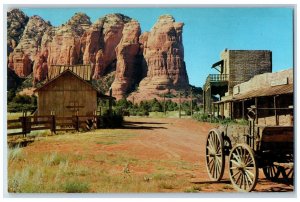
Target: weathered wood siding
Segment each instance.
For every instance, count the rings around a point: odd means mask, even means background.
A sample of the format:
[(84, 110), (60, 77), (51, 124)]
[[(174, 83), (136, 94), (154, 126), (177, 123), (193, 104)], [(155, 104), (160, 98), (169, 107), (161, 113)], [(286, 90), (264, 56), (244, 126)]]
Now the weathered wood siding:
[(38, 115), (50, 115), (53, 110), (55, 113), (55, 115), (62, 116), (70, 116), (75, 115), (76, 111), (69, 106), (78, 105), (79, 107), (78, 115), (92, 115), (97, 107), (97, 91), (88, 84), (70, 73), (67, 73), (58, 78), (50, 83), (42, 89), (38, 90)]

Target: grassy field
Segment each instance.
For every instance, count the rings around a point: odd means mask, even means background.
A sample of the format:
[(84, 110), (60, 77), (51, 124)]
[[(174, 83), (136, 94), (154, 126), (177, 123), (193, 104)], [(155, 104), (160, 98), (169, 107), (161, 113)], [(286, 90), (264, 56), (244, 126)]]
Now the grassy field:
[(183, 161), (140, 159), (125, 152), (117, 152), (109, 149), (110, 146), (116, 146), (120, 145), (125, 141), (139, 136), (128, 131), (119, 129), (111, 130), (110, 129), (84, 133), (68, 133), (52, 136), (38, 137), (32, 145), (24, 148), (13, 148), (8, 151), (8, 191), (20, 193), (38, 193), (42, 192), (46, 193), (61, 192), (73, 193), (92, 192), (104, 192), (108, 193), (123, 192), (194, 192), (201, 191), (203, 185), (193, 185), (187, 180), (191, 177), (196, 165)]

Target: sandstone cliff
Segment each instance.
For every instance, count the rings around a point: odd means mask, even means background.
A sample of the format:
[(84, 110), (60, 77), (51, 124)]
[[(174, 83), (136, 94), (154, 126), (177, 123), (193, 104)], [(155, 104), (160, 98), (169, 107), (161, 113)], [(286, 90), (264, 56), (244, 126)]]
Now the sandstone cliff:
[(115, 49), (119, 43), (122, 37), (122, 32), (125, 24), (131, 20), (130, 18), (121, 14), (108, 14), (102, 18), (98, 19), (91, 27), (86, 33), (84, 33), (81, 39), (83, 55), (83, 64), (92, 64), (94, 71), (93, 78), (98, 79), (106, 73), (114, 69), (116, 64), (116, 54)]
[[(89, 17), (83, 13), (76, 13), (70, 20), (58, 27), (54, 27), (49, 23), (37, 16), (32, 16), (26, 24), (26, 16), (21, 12), (14, 11), (10, 16), (9, 30), (21, 30), (24, 25), (22, 34), (12, 34), (8, 43), (15, 50), (8, 56), (8, 67), (12, 69), (20, 77), (25, 77), (33, 71), (33, 83), (42, 81), (46, 79), (48, 70), (53, 65), (66, 65), (89, 64), (92, 66), (92, 76), (94, 80), (99, 80), (93, 83), (103, 83), (98, 81), (105, 78), (109, 74), (109, 82), (105, 84), (111, 86), (114, 96), (119, 99), (129, 96), (129, 100), (135, 97), (136, 101), (157, 97), (161, 94), (169, 92), (174, 93), (178, 90), (183, 89), (188, 87), (188, 78), (184, 61), (184, 50), (182, 42), (182, 33), (183, 23), (176, 22), (172, 16), (168, 15), (161, 16), (153, 27), (150, 32), (141, 33), (140, 24), (135, 20), (121, 14), (110, 14), (100, 18), (92, 24)], [(14, 22), (19, 15), (21, 19), (19, 24)], [(11, 41), (14, 35), (16, 40)], [(138, 87), (138, 92), (132, 92), (137, 89)]]
[(13, 9), (7, 13), (7, 55), (9, 55), (14, 49), (18, 44), (21, 38), (26, 25), (29, 19), (23, 12), (18, 9)]
[(138, 55), (140, 47), (139, 42), (139, 38), (141, 31), (139, 23), (133, 20), (125, 25), (122, 34), (122, 38), (120, 42), (116, 48), (117, 61), (117, 65), (116, 70), (115, 79), (112, 85), (113, 96), (119, 99), (126, 97), (129, 92), (130, 92), (139, 78), (140, 71), (142, 67), (138, 66), (139, 63), (137, 55)]
[(31, 16), (25, 28), (21, 38), (18, 44), (15, 48), (13, 52), (10, 53), (9, 60), (9, 67), (14, 70), (16, 74), (20, 77), (25, 77), (29, 75), (32, 71), (32, 63), (36, 54), (38, 53), (38, 50), (40, 46), (42, 38), (45, 32), (49, 29), (50, 29), (51, 25), (49, 22), (45, 22), (43, 19), (38, 16)]
[(142, 43), (145, 69), (147, 69), (147, 75), (139, 84), (139, 91), (132, 93), (131, 98), (133, 97), (137, 100), (141, 100), (148, 99), (148, 97), (156, 97), (160, 94), (171, 92), (176, 92), (176, 90), (187, 88), (189, 83), (184, 60), (184, 50), (182, 42), (182, 33), (183, 23), (177, 23), (171, 15), (162, 15), (158, 20), (150, 32), (143, 34), (140, 38), (140, 42)]
[(80, 48), (81, 50), (81, 43), (80, 41), (81, 37), (87, 28), (91, 25), (90, 18), (86, 14), (82, 13), (76, 13), (67, 23), (60, 26), (51, 30), (52, 33), (49, 35), (45, 35), (45, 38), (43, 38), (43, 48), (48, 50), (48, 66), (54, 65), (73, 65), (82, 63), (82, 58)]

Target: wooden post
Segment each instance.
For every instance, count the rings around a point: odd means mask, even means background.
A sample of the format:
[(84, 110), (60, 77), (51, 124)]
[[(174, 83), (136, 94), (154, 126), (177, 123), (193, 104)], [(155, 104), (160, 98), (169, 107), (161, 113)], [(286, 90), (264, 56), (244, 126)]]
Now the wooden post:
[(230, 119), (233, 119), (233, 102), (229, 102), (230, 104)]
[(163, 98), (164, 104), (164, 115), (166, 115), (166, 107), (165, 94), (164, 95), (164, 100)]
[(212, 103), (212, 117), (216, 116), (215, 115), (215, 105), (216, 104)]
[(209, 97), (208, 102), (209, 112), (211, 115), (212, 111), (212, 100), (211, 102), (212, 98), (211, 93), (211, 88), (209, 88), (209, 95), (208, 99)]
[(224, 117), (224, 113), (225, 107), (225, 103), (223, 101), (222, 105), (221, 114), (222, 120)]
[(79, 120), (78, 113), (75, 118), (77, 119), (75, 119), (76, 121), (76, 129), (79, 133)]
[(55, 134), (56, 134), (56, 124), (55, 115), (51, 115), (51, 132)]
[(244, 110), (245, 112), (244, 99), (242, 102), (242, 119), (245, 119), (245, 115)]
[(256, 121), (255, 121), (257, 125), (258, 123), (258, 108), (257, 110), (258, 104), (258, 99), (259, 98), (255, 97), (255, 117)]
[(181, 92), (179, 92), (179, 118), (181, 118)]
[(277, 112), (276, 106), (277, 108), (276, 101), (276, 96), (273, 97), (274, 103), (274, 110), (275, 120), (275, 124), (278, 125), (279, 125), (278, 121)]

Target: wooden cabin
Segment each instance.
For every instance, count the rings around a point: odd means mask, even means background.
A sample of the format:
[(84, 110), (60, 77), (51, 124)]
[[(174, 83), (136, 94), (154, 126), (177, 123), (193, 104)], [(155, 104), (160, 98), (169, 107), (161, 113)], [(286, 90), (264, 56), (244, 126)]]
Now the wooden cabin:
[(61, 73), (47, 82), (41, 87), (36, 89), (35, 91), (38, 95), (38, 99), (37, 103), (38, 109), (37, 114), (38, 116), (55, 114), (57, 116), (70, 116), (77, 115), (81, 116), (92, 115), (97, 109), (97, 98), (102, 98), (107, 99), (110, 97), (100, 93), (100, 92), (89, 83), (69, 69), (67, 69)]

